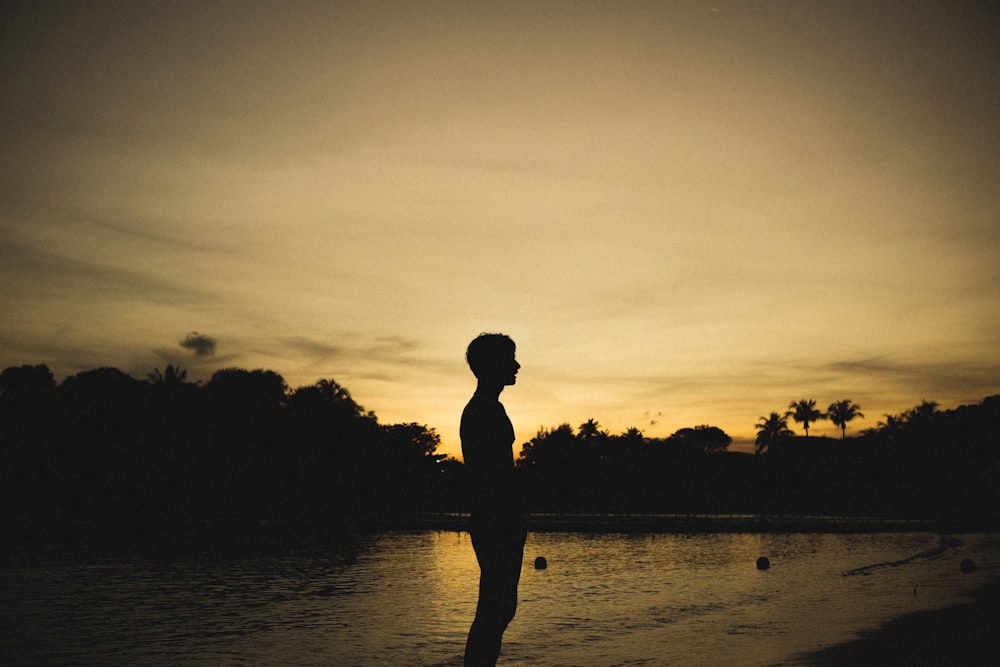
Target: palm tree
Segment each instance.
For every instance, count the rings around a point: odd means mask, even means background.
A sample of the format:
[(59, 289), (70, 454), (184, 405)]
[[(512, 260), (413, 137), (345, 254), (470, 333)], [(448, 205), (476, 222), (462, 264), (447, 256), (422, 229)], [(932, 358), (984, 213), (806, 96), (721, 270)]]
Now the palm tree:
[(578, 437), (585, 440), (593, 440), (607, 435), (607, 433), (601, 430), (598, 422), (592, 418), (580, 425), (578, 432)]
[(845, 399), (838, 402), (833, 403), (828, 407), (827, 416), (835, 425), (841, 428), (842, 432), (842, 440), (846, 438), (846, 427), (847, 423), (857, 417), (865, 418), (859, 406), (848, 399)]
[(783, 438), (792, 436), (793, 432), (788, 428), (787, 417), (773, 411), (768, 418), (760, 417), (760, 422), (754, 426), (759, 432), (756, 439), (756, 445), (755, 454), (760, 454), (766, 449), (779, 440)]
[(932, 418), (937, 412), (938, 403), (934, 401), (928, 401), (924, 399), (921, 404), (910, 410), (905, 412), (903, 416), (906, 423), (917, 423), (926, 422)]
[(878, 422), (876, 428), (880, 430), (884, 430), (892, 432), (896, 432), (900, 431), (905, 420), (901, 415), (885, 414), (885, 421)]
[(873, 436), (890, 441), (894, 440), (902, 433), (905, 423), (902, 415), (884, 414), (885, 420), (878, 422), (874, 428), (862, 430), (862, 434), (870, 437)]
[(148, 381), (152, 384), (172, 386), (185, 383), (187, 371), (168, 363), (163, 373), (157, 368), (152, 372), (147, 375)]
[(616, 462), (621, 461), (628, 460), (628, 457), (638, 457), (645, 449), (647, 441), (642, 431), (636, 427), (632, 426), (618, 436), (608, 440), (616, 445), (613, 450)]
[(797, 422), (802, 423), (807, 437), (810, 423), (825, 418), (824, 414), (815, 408), (817, 402), (813, 399), (804, 399), (789, 404), (789, 411), (785, 416), (790, 416)]
[(645, 441), (644, 433), (636, 427), (633, 426), (628, 428), (625, 432), (621, 434), (620, 438), (629, 444), (635, 444), (642, 445)]

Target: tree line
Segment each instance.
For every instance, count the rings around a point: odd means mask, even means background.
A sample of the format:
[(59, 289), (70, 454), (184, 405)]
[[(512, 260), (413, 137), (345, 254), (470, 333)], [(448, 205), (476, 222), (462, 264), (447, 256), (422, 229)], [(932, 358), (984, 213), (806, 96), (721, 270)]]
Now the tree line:
[[(732, 439), (719, 428), (705, 425), (681, 429), (666, 438), (647, 438), (635, 427), (613, 436), (591, 418), (575, 431), (569, 424), (542, 430), (523, 447), (516, 462), (524, 480), (529, 505), (538, 511), (565, 512), (644, 512), (830, 515), (924, 519), (948, 523), (996, 526), (1000, 519), (1000, 499), (994, 490), (1000, 475), (1000, 395), (987, 398), (980, 404), (942, 411), (930, 400), (900, 414), (885, 416), (885, 420), (853, 437), (846, 437), (846, 424), (862, 414), (859, 406), (847, 399), (831, 404), (826, 413), (818, 412), (815, 399), (792, 402), (788, 411), (759, 418), (756, 455), (727, 452)], [(841, 438), (798, 436), (787, 426), (792, 418), (806, 426), (822, 418), (830, 419), (842, 429)]]
[(828, 419), (841, 429), (841, 438), (846, 440), (846, 428), (848, 423), (859, 417), (864, 417), (860, 407), (848, 398), (830, 404), (826, 412), (822, 412), (817, 408), (815, 399), (803, 399), (791, 402), (787, 411), (783, 413), (773, 412), (767, 417), (761, 417), (755, 427), (758, 431), (756, 442), (756, 453), (762, 453), (771, 443), (794, 434), (787, 425), (789, 417), (802, 424), (807, 438), (810, 425), (820, 420)]
[(96, 521), (129, 524), (187, 519), (325, 519), (337, 516), (373, 516), (438, 506), (448, 494), (444, 472), (459, 464), (436, 452), (441, 440), (433, 428), (414, 423), (384, 424), (353, 400), (348, 390), (329, 378), (293, 390), (273, 371), (230, 368), (217, 371), (205, 384), (188, 382), (184, 371), (171, 365), (140, 380), (112, 367), (80, 372), (57, 384), (47, 366), (20, 366), (5, 369), (0, 376), (0, 482), (5, 522), (64, 523)]
[[(206, 383), (189, 382), (183, 370), (170, 365), (139, 380), (115, 368), (88, 369), (57, 383), (46, 365), (10, 367), (0, 373), (0, 517), (5, 527), (62, 526), (92, 523), (128, 526), (218, 520), (326, 522), (359, 517), (403, 517), (426, 512), (463, 512), (469, 506), (463, 464), (438, 452), (440, 438), (433, 428), (415, 423), (384, 424), (354, 401), (347, 389), (329, 378), (293, 390), (273, 371), (230, 368), (217, 371)], [(806, 426), (821, 418), (812, 399), (792, 403), (787, 412), (760, 418), (756, 455), (728, 452), (732, 439), (718, 427), (701, 425), (681, 429), (666, 438), (649, 438), (636, 428), (612, 436), (593, 418), (575, 429), (568, 424), (541, 430), (521, 447), (515, 463), (529, 512), (838, 514), (897, 517), (1000, 520), (1000, 502), (994, 490), (1000, 471), (1000, 395), (977, 404), (943, 411), (929, 401), (848, 438), (845, 425), (862, 412), (849, 399), (832, 404), (824, 414), (842, 429), (841, 439), (794, 435), (787, 425), (790, 418)]]

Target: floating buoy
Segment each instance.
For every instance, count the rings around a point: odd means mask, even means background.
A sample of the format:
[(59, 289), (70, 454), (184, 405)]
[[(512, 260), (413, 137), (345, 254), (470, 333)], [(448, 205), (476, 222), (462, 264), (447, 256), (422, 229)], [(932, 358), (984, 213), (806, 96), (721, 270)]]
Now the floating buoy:
[(976, 571), (977, 567), (974, 561), (969, 558), (964, 558), (960, 563), (960, 568), (962, 572), (968, 574)]
[(770, 561), (767, 557), (761, 556), (756, 560), (756, 566), (758, 570), (765, 570), (769, 569), (770, 565)]
[(547, 561), (545, 557), (539, 556), (534, 561), (534, 568), (537, 570), (542, 570), (547, 568)]

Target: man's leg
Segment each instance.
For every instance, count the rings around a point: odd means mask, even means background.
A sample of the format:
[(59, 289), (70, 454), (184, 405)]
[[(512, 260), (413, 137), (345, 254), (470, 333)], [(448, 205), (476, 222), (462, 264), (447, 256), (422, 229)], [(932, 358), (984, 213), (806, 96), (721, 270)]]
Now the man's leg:
[(467, 640), (465, 659), (466, 667), (494, 666), (500, 653), (502, 635), (515, 614), (517, 603), (517, 592), (523, 556), (524, 532), (517, 529), (499, 531), (486, 529), (473, 531), (473, 543), (481, 569), (478, 601), (476, 615)]

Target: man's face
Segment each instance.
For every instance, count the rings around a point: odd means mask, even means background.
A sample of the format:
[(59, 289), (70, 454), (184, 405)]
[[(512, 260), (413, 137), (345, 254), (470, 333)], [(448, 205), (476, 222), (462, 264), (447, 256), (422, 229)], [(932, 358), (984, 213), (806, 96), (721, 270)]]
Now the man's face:
[(505, 356), (503, 360), (497, 365), (497, 377), (505, 385), (514, 385), (516, 382), (516, 375), (521, 365), (516, 361), (513, 349), (509, 354), (509, 358)]

